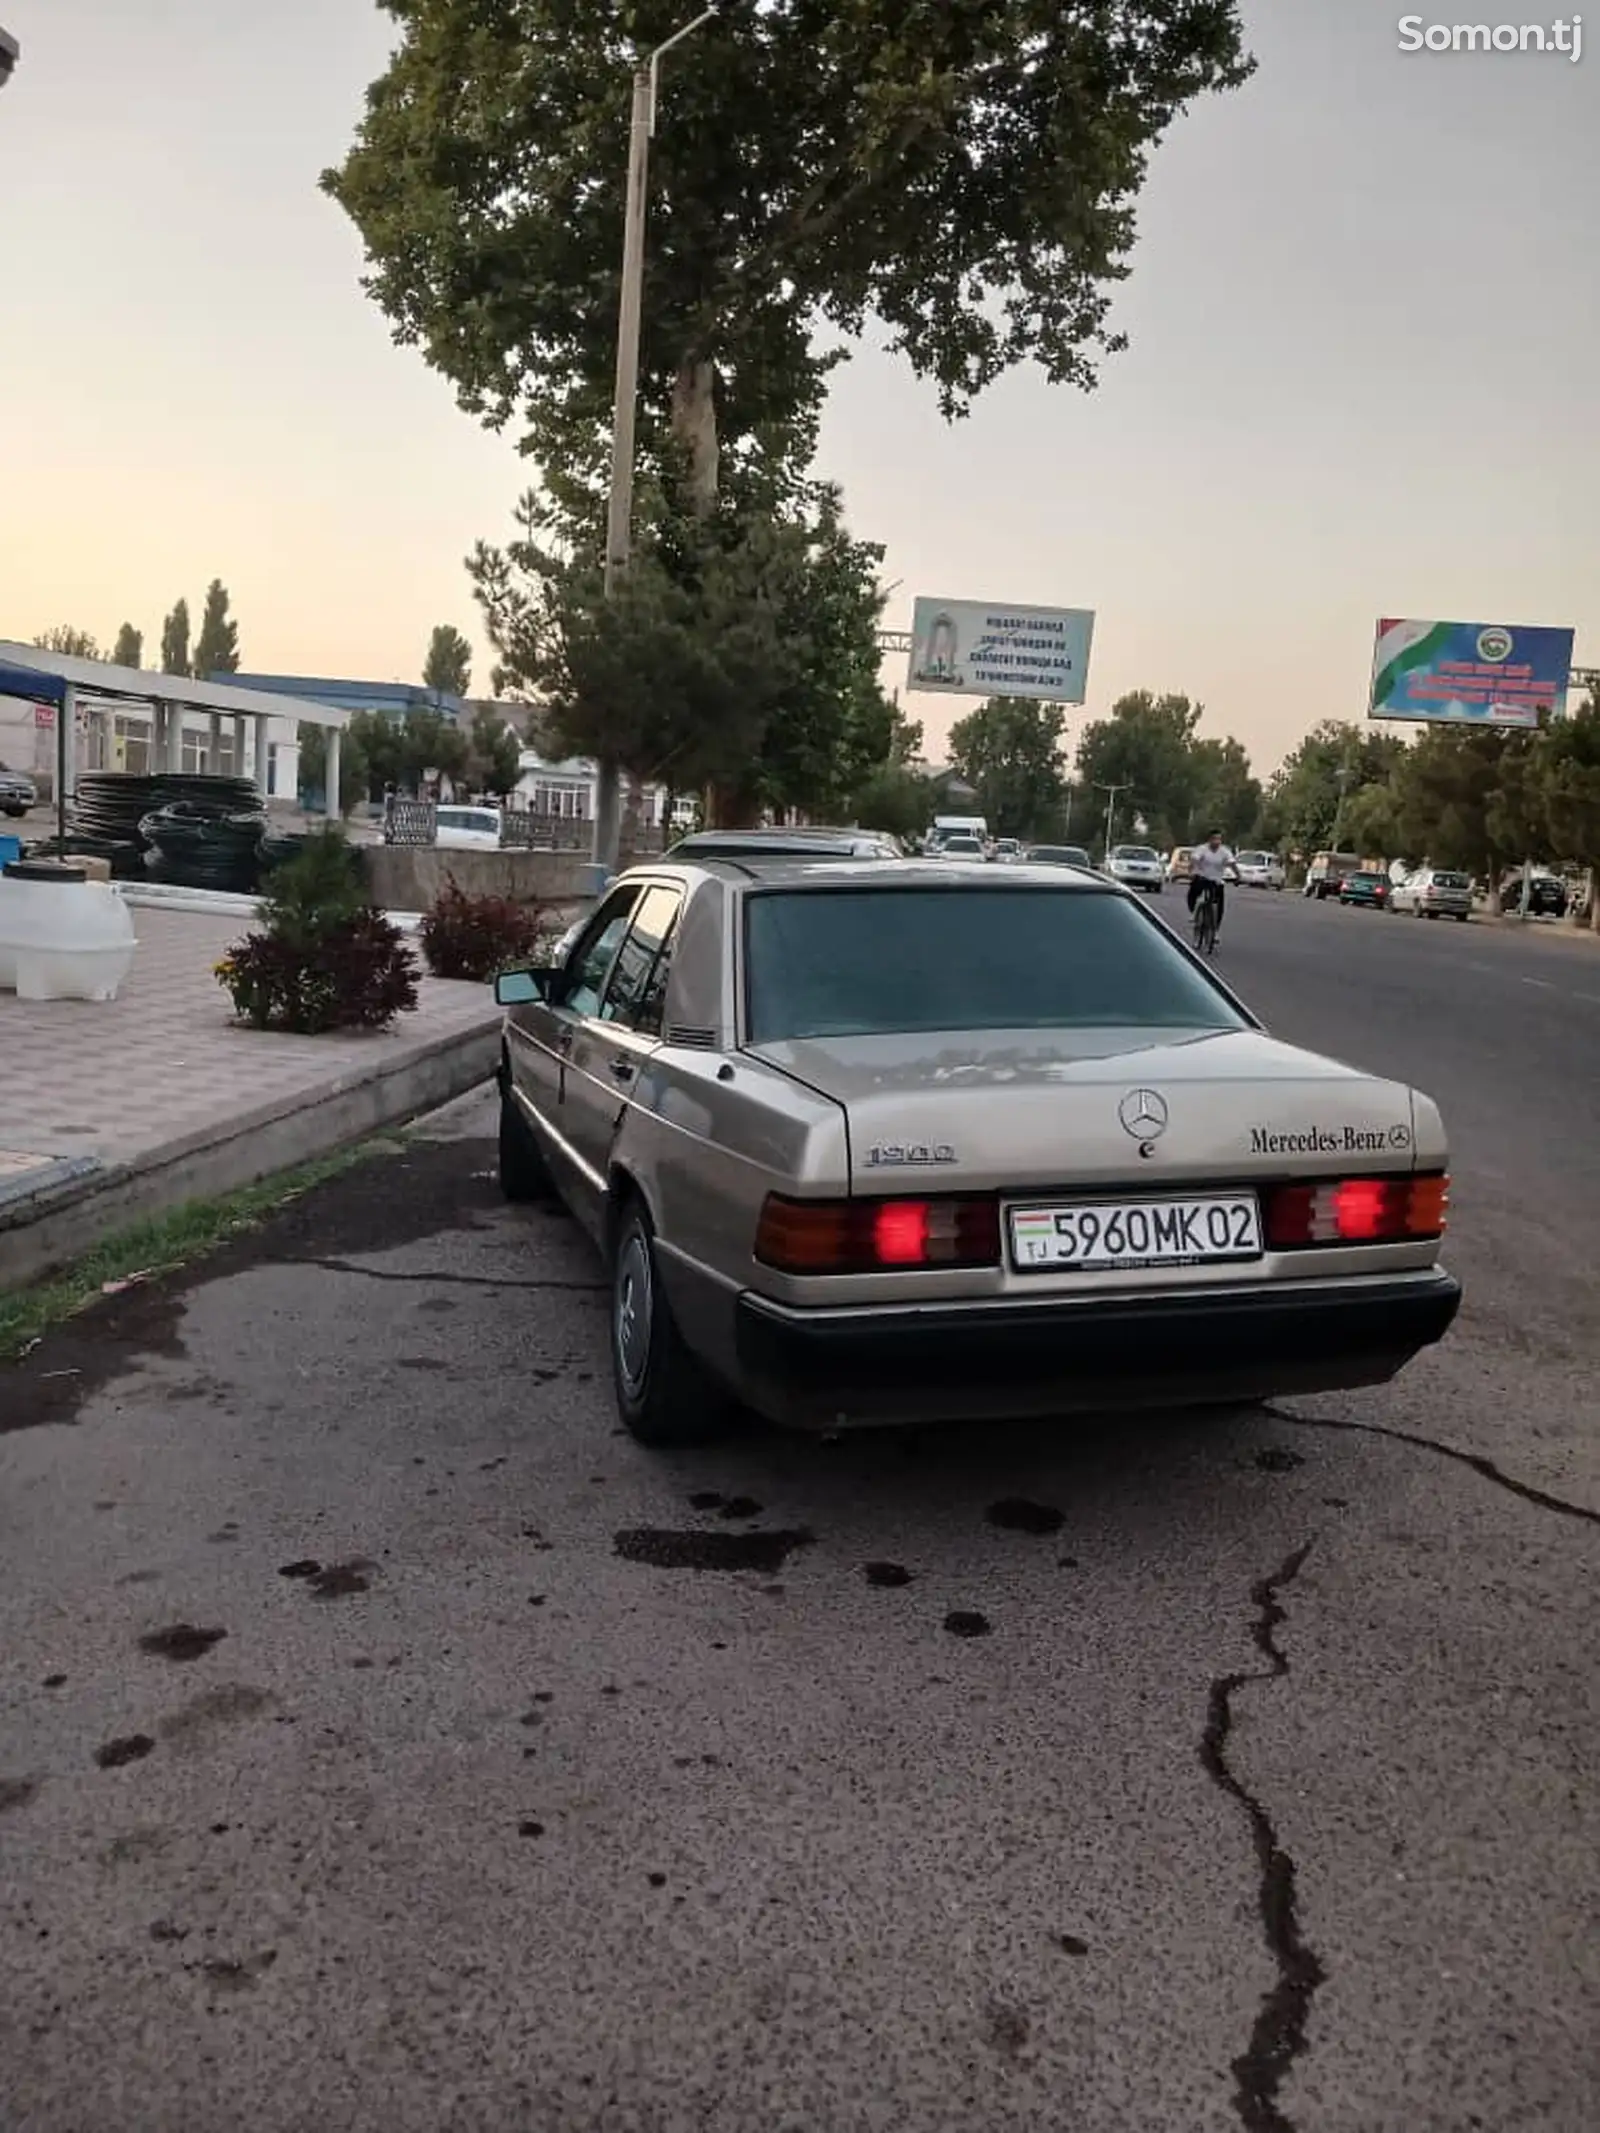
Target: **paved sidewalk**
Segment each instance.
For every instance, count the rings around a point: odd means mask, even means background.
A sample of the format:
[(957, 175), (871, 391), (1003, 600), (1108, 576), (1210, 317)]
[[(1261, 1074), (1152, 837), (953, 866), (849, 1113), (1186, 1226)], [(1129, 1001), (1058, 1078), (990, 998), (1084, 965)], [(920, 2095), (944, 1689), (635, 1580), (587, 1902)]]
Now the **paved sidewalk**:
[(26, 1002), (0, 991), (0, 1287), (34, 1276), (111, 1229), (184, 1200), (230, 1189), (322, 1153), (465, 1091), (492, 1072), (500, 1016), (486, 987), (423, 978), (419, 1008), (388, 1032), (312, 1037), (253, 1032), (237, 1025), (213, 966), (250, 922), (180, 911), (132, 907), (139, 947), (128, 979), (114, 1003)]

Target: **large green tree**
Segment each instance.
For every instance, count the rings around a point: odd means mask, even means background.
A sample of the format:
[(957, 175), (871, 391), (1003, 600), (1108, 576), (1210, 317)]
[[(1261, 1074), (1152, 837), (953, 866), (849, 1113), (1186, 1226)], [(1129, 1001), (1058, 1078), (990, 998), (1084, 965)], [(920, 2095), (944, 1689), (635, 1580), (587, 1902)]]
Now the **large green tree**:
[(190, 648), (190, 616), (187, 601), (181, 597), (163, 622), (159, 671), (173, 676), (189, 676), (192, 671)]
[(1203, 708), (1185, 695), (1137, 690), (1118, 698), (1109, 716), (1085, 726), (1077, 749), (1076, 776), (1090, 792), (1090, 804), (1103, 812), (1106, 794), (1093, 788), (1117, 788), (1116, 817), (1125, 824), (1140, 815), (1147, 823), (1147, 834), (1159, 844), (1190, 841), (1214, 827), (1232, 826), (1205, 816), (1202, 800), (1238, 815), (1237, 792), (1240, 778), (1249, 779), (1248, 763), (1237, 743), (1201, 743), (1197, 732)]
[(111, 656), (112, 663), (127, 668), (137, 669), (142, 665), (143, 633), (129, 622), (124, 622), (119, 629)]
[(1573, 860), (1590, 870), (1595, 892), (1591, 898), (1591, 924), (1600, 932), (1600, 702), (1593, 698), (1572, 717), (1551, 722), (1540, 735), (1538, 746), (1530, 759), (1529, 795), (1548, 827), (1553, 856)]
[(204, 605), (200, 630), (193, 654), (193, 672), (202, 679), (216, 675), (237, 673), (239, 666), (239, 636), (237, 622), (231, 617), (228, 591), (220, 579), (214, 579), (208, 587)]
[(423, 684), (430, 689), (464, 698), (471, 684), (472, 648), (467, 638), (452, 625), (442, 624), (433, 628), (422, 672)]
[(1439, 725), (1430, 726), (1396, 766), (1391, 782), (1394, 796), (1393, 813), (1400, 855), (1420, 863), (1435, 863), (1486, 875), (1493, 899), (1502, 871), (1544, 841), (1525, 775), (1527, 758), (1541, 747), (1544, 737), (1524, 731)]
[(478, 789), (501, 796), (509, 795), (516, 787), (520, 770), (521, 744), (516, 732), (502, 714), (491, 705), (481, 704), (474, 709), (469, 730), (468, 774)]
[(618, 762), (636, 782), (665, 782), (679, 792), (714, 787), (721, 821), (747, 820), (763, 806), (837, 809), (891, 750), (894, 716), (879, 683), (880, 550), (849, 535), (834, 491), (819, 487), (781, 513), (738, 512), (726, 501), (704, 522), (663, 511), (649, 521), (632, 566), (609, 601), (595, 553), (554, 538), (546, 510), (532, 496), (523, 502), (518, 536), (502, 550), (481, 545), (468, 563), (499, 660), (495, 683), (541, 701), (552, 747)]
[(1313, 728), (1284, 762), (1269, 784), (1263, 815), (1263, 832), (1267, 841), (1307, 855), (1330, 847), (1337, 834), (1342, 849), (1345, 843), (1343, 813), (1346, 803), (1365, 786), (1388, 783), (1406, 754), (1406, 742), (1375, 724), (1328, 720)]
[(1060, 706), (1024, 698), (996, 697), (956, 723), (950, 732), (949, 753), (952, 766), (977, 793), (992, 834), (1022, 838), (1059, 834), (1063, 813), (1065, 774), (1062, 745), (1066, 714)]
[[(875, 318), (951, 415), (1012, 364), (1034, 357), (1053, 380), (1091, 386), (1099, 356), (1122, 345), (1107, 323), (1111, 289), (1127, 272), (1137, 198), (1153, 146), (1188, 102), (1248, 77), (1234, 0), (939, 0), (771, 0), (725, 12), (665, 63), (651, 170), (641, 373), (640, 463), (705, 513), (719, 491), (753, 483), (765, 498), (787, 470), (806, 466), (827, 375), (841, 344)], [(322, 182), (356, 223), (367, 253), (367, 285), (396, 332), (453, 382), (462, 405), (494, 425), (517, 426), (555, 501), (585, 523), (603, 484), (613, 383), (631, 65), (691, 19), (694, 0), (381, 0), (399, 31), (350, 153)]]

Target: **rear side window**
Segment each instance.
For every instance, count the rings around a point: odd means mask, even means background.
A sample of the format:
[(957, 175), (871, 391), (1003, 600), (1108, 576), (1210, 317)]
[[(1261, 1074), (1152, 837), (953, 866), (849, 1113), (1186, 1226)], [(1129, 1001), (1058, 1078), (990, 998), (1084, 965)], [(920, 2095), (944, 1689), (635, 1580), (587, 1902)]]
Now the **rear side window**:
[(1247, 1023), (1155, 922), (1119, 895), (1062, 889), (926, 889), (755, 893), (746, 904), (746, 1015), (749, 1042), (758, 1044), (805, 1038), (995, 1029), (1057, 1029), (1101, 1026), (1203, 1031), (1245, 1028)]

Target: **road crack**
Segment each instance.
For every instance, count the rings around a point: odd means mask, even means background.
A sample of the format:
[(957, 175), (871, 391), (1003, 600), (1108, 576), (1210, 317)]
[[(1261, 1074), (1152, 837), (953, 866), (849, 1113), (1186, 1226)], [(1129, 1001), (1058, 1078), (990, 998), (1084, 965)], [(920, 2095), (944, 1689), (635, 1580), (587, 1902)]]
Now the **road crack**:
[(1600, 1511), (1556, 1496), (1511, 1476), (1485, 1455), (1471, 1453), (1430, 1437), (1383, 1425), (1340, 1418), (1299, 1415), (1270, 1404), (1263, 1410), (1282, 1422), (1296, 1428), (1371, 1435), (1432, 1452), (1438, 1456), (1465, 1467), (1509, 1493), (1540, 1508), (1585, 1522), (1600, 1524)]
[(531, 1292), (606, 1293), (608, 1285), (604, 1282), (554, 1279), (524, 1280), (441, 1271), (400, 1271), (367, 1267), (342, 1258), (290, 1258), (276, 1262), (282, 1265), (306, 1267), (383, 1282), (418, 1285), (462, 1286), (492, 1290), (511, 1290)]
[(1250, 1589), (1256, 1611), (1252, 1639), (1267, 1663), (1266, 1670), (1232, 1672), (1212, 1682), (1199, 1752), (1201, 1764), (1217, 1787), (1242, 1808), (1250, 1827), (1260, 1871), (1258, 1900), (1264, 1940), (1277, 1969), (1277, 1982), (1263, 1998), (1246, 2051), (1232, 2062), (1237, 2114), (1248, 2133), (1294, 2133), (1291, 2122), (1278, 2107), (1278, 2090), (1304, 2047), (1311, 2000), (1327, 1976), (1318, 1957), (1304, 1942), (1298, 1925), (1295, 1863), (1283, 1847), (1269, 1813), (1233, 1770), (1226, 1755), (1234, 1724), (1233, 1699), (1242, 1688), (1287, 1677), (1290, 1667), (1273, 1634), (1287, 1618), (1279, 1596), (1298, 1576), (1312, 1545), (1309, 1541)]

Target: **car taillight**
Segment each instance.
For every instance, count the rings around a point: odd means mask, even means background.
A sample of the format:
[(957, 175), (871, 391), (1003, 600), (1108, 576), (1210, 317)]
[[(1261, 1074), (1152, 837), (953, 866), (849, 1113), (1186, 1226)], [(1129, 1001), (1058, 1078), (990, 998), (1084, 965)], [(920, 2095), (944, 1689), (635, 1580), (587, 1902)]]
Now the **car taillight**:
[(1434, 1174), (1411, 1178), (1357, 1178), (1279, 1187), (1266, 1194), (1266, 1227), (1269, 1249), (1284, 1249), (1338, 1243), (1394, 1243), (1438, 1238), (1445, 1232), (1449, 1190), (1448, 1176)]
[(972, 1268), (1000, 1264), (999, 1209), (994, 1199), (868, 1200), (797, 1200), (769, 1194), (762, 1209), (754, 1249), (757, 1260), (780, 1271), (798, 1275), (852, 1274), (918, 1268)]

